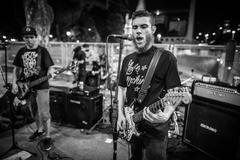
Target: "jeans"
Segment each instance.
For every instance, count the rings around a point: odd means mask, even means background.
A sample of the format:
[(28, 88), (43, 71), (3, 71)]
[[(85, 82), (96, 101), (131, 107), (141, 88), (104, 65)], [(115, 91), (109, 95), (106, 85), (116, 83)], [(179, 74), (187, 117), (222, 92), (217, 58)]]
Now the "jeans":
[(166, 135), (164, 135), (160, 137), (154, 137), (151, 135), (145, 134), (138, 137), (133, 137), (133, 140), (131, 144), (131, 160), (166, 160), (167, 158), (167, 144), (168, 136)]
[(41, 90), (37, 90), (36, 95), (37, 108), (36, 119), (42, 122), (46, 122), (47, 120), (51, 118), (50, 111), (50, 106), (49, 101), (50, 101), (49, 97), (50, 99), (49, 93), (49, 89), (43, 89)]

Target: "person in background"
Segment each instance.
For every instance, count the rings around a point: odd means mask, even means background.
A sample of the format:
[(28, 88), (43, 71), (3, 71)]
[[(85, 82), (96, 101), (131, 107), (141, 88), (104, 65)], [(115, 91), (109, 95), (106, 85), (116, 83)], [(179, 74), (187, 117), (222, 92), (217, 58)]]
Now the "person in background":
[(87, 72), (87, 74), (85, 84), (89, 86), (96, 87), (98, 88), (100, 84), (100, 73), (101, 69), (100, 66), (97, 61), (93, 61), (92, 64), (92, 70)]
[[(55, 70), (53, 67), (54, 63), (48, 51), (45, 47), (40, 46), (36, 31), (32, 26), (27, 26), (23, 28), (22, 33), (23, 39), (25, 43), (25, 46), (19, 49), (13, 62), (14, 67), (13, 71), (12, 92), (13, 94), (17, 94), (19, 91), (18, 81), (25, 82), (30, 82), (44, 76), (51, 74), (55, 78)], [(34, 97), (36, 104), (37, 109), (34, 115), (37, 128), (36, 130), (29, 138), (30, 141), (33, 141), (41, 137), (41, 141), (43, 144), (44, 149), (49, 150), (51, 147), (53, 142), (50, 135), (51, 119), (50, 111), (50, 107), (49, 100), (50, 102), (49, 89), (49, 84), (48, 80), (43, 82), (32, 88), (34, 91)], [(32, 106), (33, 108), (33, 103)]]
[(86, 78), (84, 84), (88, 85), (89, 86), (95, 87), (99, 87), (100, 83), (100, 72), (99, 57), (97, 53), (92, 52), (92, 50), (90, 48), (89, 44), (83, 44), (82, 49), (86, 54)]
[(89, 44), (83, 44), (82, 46), (82, 50), (85, 52), (86, 56), (86, 69), (87, 71), (91, 71), (93, 67), (93, 62), (98, 62), (99, 64), (99, 58), (98, 54), (92, 51)]
[(86, 55), (84, 51), (82, 50), (81, 46), (76, 46), (78, 47), (74, 48), (73, 53), (74, 51), (73, 58), (73, 59), (75, 62), (76, 60), (79, 65), (78, 66), (78, 71), (79, 72), (75, 73), (75, 81), (74, 79), (73, 83), (77, 83), (75, 82), (79, 83), (80, 81), (84, 82), (86, 77)]
[[(143, 109), (143, 118), (138, 127), (143, 133), (139, 136), (134, 136), (131, 142), (131, 160), (167, 160), (167, 145), (169, 125), (169, 120), (176, 107), (170, 104), (166, 104), (164, 110), (153, 113), (146, 107), (156, 101), (162, 93), (162, 89), (167, 90), (181, 85), (177, 67), (177, 61), (175, 57), (171, 52), (162, 49), (162, 54), (159, 60), (153, 76), (146, 96), (142, 103), (134, 103), (134, 111), (137, 112)], [(132, 29), (133, 41), (136, 51), (126, 56), (123, 60), (118, 83), (118, 109), (117, 130), (120, 132), (126, 130), (126, 118), (124, 114), (124, 109), (125, 105), (128, 106), (137, 98), (141, 87), (153, 56), (158, 47), (153, 46), (154, 40), (154, 34), (156, 30), (155, 22), (151, 13), (145, 10), (140, 10), (133, 13), (132, 18)]]
[(107, 58), (106, 54), (104, 52), (99, 55), (100, 71), (100, 85), (106, 85), (105, 83), (107, 79), (108, 75), (107, 67), (110, 67), (109, 66), (109, 65), (107, 66)]

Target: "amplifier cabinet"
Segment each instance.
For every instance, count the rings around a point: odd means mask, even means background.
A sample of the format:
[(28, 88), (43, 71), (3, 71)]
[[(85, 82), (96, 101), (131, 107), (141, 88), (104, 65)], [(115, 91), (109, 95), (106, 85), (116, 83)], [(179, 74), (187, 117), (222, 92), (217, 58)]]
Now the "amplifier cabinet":
[(102, 94), (99, 94), (95, 96), (85, 96), (73, 93), (70, 93), (68, 97), (68, 104), (66, 107), (66, 122), (78, 126), (76, 127), (88, 129), (92, 127), (102, 116), (102, 112), (103, 96)]
[(66, 107), (67, 103), (67, 94), (63, 91), (58, 90), (60, 91), (58, 91), (50, 90), (50, 110), (51, 116), (53, 121), (58, 122), (62, 122), (60, 123), (64, 122), (65, 112)]
[(193, 100), (191, 104), (187, 107), (185, 115), (185, 121), (183, 137), (183, 142), (213, 158), (213, 159), (234, 160), (240, 159), (240, 113), (239, 108), (235, 109), (228, 104), (208, 99), (193, 95)]

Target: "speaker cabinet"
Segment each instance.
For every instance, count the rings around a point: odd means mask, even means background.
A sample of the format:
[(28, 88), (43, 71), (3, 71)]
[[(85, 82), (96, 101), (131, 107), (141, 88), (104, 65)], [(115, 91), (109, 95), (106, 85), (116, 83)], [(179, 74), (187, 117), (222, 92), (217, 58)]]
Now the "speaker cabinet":
[(65, 109), (67, 104), (67, 94), (65, 92), (58, 90), (60, 91), (56, 91), (50, 90), (50, 112), (52, 119), (52, 121), (59, 122), (64, 122)]
[(183, 142), (195, 148), (213, 158), (216, 159), (233, 160), (240, 159), (240, 151), (239, 147), (240, 141), (240, 108), (236, 109), (231, 107), (231, 105), (223, 103), (220, 103), (216, 101), (205, 99), (201, 97), (195, 96), (193, 94), (193, 100), (191, 104), (187, 107), (185, 115), (185, 121), (183, 137)]
[(70, 93), (68, 99), (68, 104), (66, 108), (66, 113), (67, 123), (69, 123), (77, 126), (77, 127), (89, 129), (90, 128), (102, 117), (102, 111), (103, 95), (101, 94), (99, 94), (95, 96), (86, 96), (73, 93)]

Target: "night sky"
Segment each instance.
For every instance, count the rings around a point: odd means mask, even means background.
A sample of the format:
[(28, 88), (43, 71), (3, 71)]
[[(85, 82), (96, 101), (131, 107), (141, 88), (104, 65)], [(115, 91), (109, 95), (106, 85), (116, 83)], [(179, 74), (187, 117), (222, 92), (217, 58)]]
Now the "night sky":
[[(240, 19), (237, 13), (237, 0), (229, 0), (224, 2), (217, 0), (196, 0), (195, 28), (194, 31), (197, 32), (201, 31), (202, 32), (211, 32), (220, 24), (225, 20), (230, 20), (232, 21), (231, 25), (235, 27), (240, 23)], [(25, 25), (25, 21), (23, 8), (21, 0), (0, 0), (0, 18), (1, 22), (0, 29), (0, 34), (6, 33), (6, 32), (10, 35), (14, 36), (20, 34), (21, 28)], [(159, 9), (166, 10), (171, 9), (169, 10), (180, 9), (188, 9), (189, 5), (189, 0), (146, 0), (146, 7), (148, 11)], [(135, 10), (138, 0), (129, 0), (129, 9), (133, 11)], [(60, 0), (49, 0), (51, 5), (56, 5)], [(65, 0), (65, 5), (67, 5), (67, 2), (72, 0)]]

